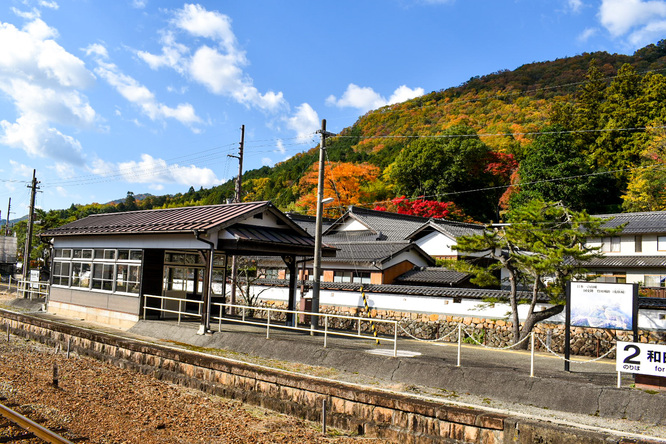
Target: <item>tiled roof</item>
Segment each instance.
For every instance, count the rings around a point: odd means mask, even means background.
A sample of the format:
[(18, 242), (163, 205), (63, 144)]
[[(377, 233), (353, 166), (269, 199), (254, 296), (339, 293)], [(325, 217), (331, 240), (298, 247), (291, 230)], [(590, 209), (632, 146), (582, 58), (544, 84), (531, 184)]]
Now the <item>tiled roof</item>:
[[(286, 216), (295, 223), (310, 234), (310, 235), (315, 236), (316, 224), (316, 216), (303, 215), (296, 213), (286, 213)], [(322, 233), (334, 222), (334, 220), (327, 218), (322, 218)]]
[(356, 263), (364, 263), (375, 262), (380, 263), (390, 259), (395, 256), (406, 251), (414, 250), (421, 254), (427, 261), (434, 263), (434, 260), (417, 245), (405, 241), (399, 242), (378, 242), (373, 242), (332, 243), (332, 245), (338, 248), (335, 258), (330, 258), (326, 261)]
[[(438, 287), (426, 286), (404, 285), (369, 284), (328, 282), (320, 282), (320, 288), (324, 290), (336, 290), (360, 292), (362, 286), (362, 290), (369, 293), (379, 293), (396, 294), (410, 296), (427, 296), (460, 298), (481, 299), (490, 298), (498, 300), (508, 299), (510, 291), (501, 290), (466, 288)], [(282, 286), (288, 286), (288, 280), (272, 279), (263, 279), (255, 281), (255, 285)], [(312, 281), (298, 281), (298, 287), (302, 284), (308, 289), (312, 288)], [(531, 298), (531, 292), (518, 292), (521, 299)], [(545, 302), (546, 295), (541, 298), (541, 302)]]
[(364, 225), (368, 227), (368, 231), (373, 232), (387, 241), (397, 241), (404, 240), (409, 234), (429, 220), (426, 218), (420, 217), (367, 209), (355, 206), (350, 206), (348, 212), (329, 227), (326, 234), (330, 234), (335, 232), (337, 226), (350, 218), (356, 219)]
[(639, 297), (639, 308), (650, 309), (666, 309), (666, 298), (644, 297)]
[(613, 218), (607, 221), (604, 226), (610, 228), (617, 227), (625, 223), (627, 224), (621, 233), (629, 234), (666, 233), (666, 211), (655, 211), (653, 212), (646, 212), (624, 213), (596, 215), (594, 216), (605, 219)]
[(243, 241), (257, 241), (266, 243), (299, 245), (310, 246), (314, 246), (314, 239), (310, 236), (305, 236), (299, 235), (290, 230), (277, 229), (273, 228), (238, 224), (228, 228), (227, 231), (238, 239)]
[(666, 267), (666, 256), (615, 256), (610, 254), (600, 258), (595, 258), (580, 265), (584, 268), (597, 267), (620, 268), (662, 268)]
[(421, 284), (459, 285), (471, 276), (469, 274), (447, 269), (440, 267), (428, 267), (426, 268), (418, 268), (407, 272), (403, 274), (396, 279), (396, 283), (403, 285), (408, 284), (416, 285)]
[[(364, 284), (352, 283), (320, 282), (320, 288), (324, 290), (336, 290), (360, 292), (362, 287), (363, 291), (370, 293), (381, 293), (411, 296), (423, 296), (446, 297), (458, 299), (479, 299), (508, 300), (510, 292), (505, 290), (441, 287), (434, 287), (406, 285)], [(639, 309), (666, 309), (666, 299), (660, 298), (639, 297)], [(261, 279), (256, 281), (254, 285), (279, 286), (288, 287), (289, 279)], [(518, 291), (519, 299), (531, 299), (531, 292), (522, 292)], [(312, 288), (312, 281), (298, 281), (298, 287), (302, 284), (308, 289)], [(539, 302), (548, 302), (547, 296), (541, 295)]]
[[(195, 230), (204, 232), (210, 229), (229, 225), (268, 209), (274, 208), (270, 202), (252, 202), (244, 203), (163, 209), (101, 214), (93, 215), (47, 231), (40, 235), (44, 237), (83, 235), (126, 234), (169, 233), (191, 232)], [(295, 226), (291, 221), (284, 217), (284, 221)], [(276, 214), (282, 214), (275, 209)]]

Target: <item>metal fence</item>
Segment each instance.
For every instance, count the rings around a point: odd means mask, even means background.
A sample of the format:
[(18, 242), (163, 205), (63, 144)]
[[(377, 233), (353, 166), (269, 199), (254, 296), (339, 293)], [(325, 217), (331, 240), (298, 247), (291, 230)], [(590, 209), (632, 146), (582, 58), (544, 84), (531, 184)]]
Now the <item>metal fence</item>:
[[(211, 311), (217, 312), (217, 316), (211, 314), (210, 318), (211, 322), (217, 321), (218, 331), (221, 331), (223, 321), (266, 327), (266, 337), (270, 338), (271, 329), (285, 329), (323, 335), (324, 347), (327, 346), (328, 336), (338, 336), (377, 341), (381, 340), (393, 343), (393, 357), (397, 356), (398, 321), (321, 313), (317, 314), (311, 312), (263, 307), (217, 303), (211, 303)], [(145, 295), (143, 314), (144, 320), (148, 311), (153, 311), (173, 315), (180, 324), (182, 317), (201, 319), (203, 302), (194, 300), (152, 295)], [(385, 324), (391, 326), (393, 331), (393, 336), (384, 336), (378, 338), (374, 324)], [(344, 321), (355, 326), (353, 330), (333, 329), (334, 320)], [(315, 316), (319, 318), (319, 328), (315, 328), (304, 319)], [(151, 299), (160, 301), (159, 307), (150, 307), (147, 302)], [(187, 309), (188, 304), (197, 304), (198, 310), (194, 311)], [(298, 320), (303, 317), (303, 321)]]
[[(49, 282), (41, 281), (17, 280), (16, 283), (18, 297), (21, 298), (36, 299), (43, 298), (47, 299), (49, 294), (49, 289), (50, 285)], [(11, 280), (9, 284), (11, 290)]]

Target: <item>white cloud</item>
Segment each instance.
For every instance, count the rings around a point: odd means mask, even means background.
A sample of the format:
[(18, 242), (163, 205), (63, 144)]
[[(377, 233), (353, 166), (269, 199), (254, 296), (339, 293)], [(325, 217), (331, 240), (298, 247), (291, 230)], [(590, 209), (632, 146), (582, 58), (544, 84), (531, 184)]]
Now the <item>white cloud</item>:
[(139, 107), (144, 114), (152, 120), (172, 118), (190, 127), (193, 131), (197, 131), (194, 126), (203, 122), (197, 115), (192, 105), (188, 103), (180, 104), (173, 108), (158, 102), (151, 91), (132, 77), (125, 74), (114, 64), (108, 61), (108, 53), (102, 45), (96, 44), (88, 47), (86, 53), (93, 56), (97, 66), (95, 73), (104, 79), (122, 95), (125, 99)]
[(76, 173), (72, 165), (65, 163), (61, 162), (57, 162), (53, 168), (56, 172), (58, 176), (63, 179), (69, 179), (74, 178)]
[(93, 126), (98, 116), (80, 91), (93, 85), (95, 78), (82, 61), (62, 48), (54, 39), (58, 37), (58, 32), (38, 18), (34, 18), (20, 30), (12, 24), (0, 22), (0, 91), (13, 101), (18, 115), (15, 122), (0, 120), (0, 143), (23, 150), (31, 156), (52, 158), (74, 164), (82, 164), (84, 158), (80, 143), (74, 138), (55, 128), (54, 124), (68, 125), (77, 128), (87, 128)]
[(602, 0), (598, 15), (601, 23), (610, 33), (614, 37), (618, 38), (626, 36), (628, 42), (635, 47), (648, 43), (654, 39), (662, 38), (666, 25), (666, 1), (660, 0)]
[(592, 37), (597, 34), (598, 30), (599, 29), (593, 28), (586, 28), (576, 39), (580, 42), (586, 42)]
[(33, 168), (27, 166), (18, 162), (9, 159), (10, 166), (12, 167), (12, 176), (22, 177), (31, 179), (33, 172)]
[(282, 140), (280, 139), (278, 139), (276, 144), (277, 152), (282, 153), (280, 154), (285, 154), (286, 150), (286, 149)]
[(364, 112), (384, 106), (405, 101), (424, 94), (423, 88), (411, 89), (404, 85), (397, 88), (389, 99), (386, 99), (369, 87), (359, 87), (351, 82), (339, 100), (334, 95), (330, 95), (326, 100), (326, 104), (342, 108), (347, 107), (356, 108)]
[(133, 0), (132, 3), (132, 7), (133, 7), (137, 9), (144, 9), (147, 5), (147, 0)]
[[(268, 91), (262, 94), (254, 85), (253, 79), (242, 69), (249, 64), (244, 51), (240, 49), (231, 26), (231, 18), (216, 11), (209, 11), (199, 5), (186, 4), (183, 8), (175, 11), (171, 23), (172, 29), (162, 31), (162, 54), (156, 54), (138, 50), (137, 55), (153, 69), (170, 68), (187, 78), (192, 79), (204, 86), (214, 94), (229, 97), (241, 104), (270, 112), (275, 112), (289, 108), (281, 92)], [(187, 36), (208, 39), (210, 44), (203, 43), (192, 50), (176, 40), (176, 32), (185, 33)]]
[(583, 6), (583, 4), (582, 0), (568, 0), (568, 5), (571, 10), (575, 13), (581, 12), (580, 11)]
[(236, 38), (231, 27), (231, 19), (225, 15), (215, 11), (208, 11), (200, 5), (185, 4), (182, 10), (175, 11), (175, 17), (172, 23), (177, 27), (186, 31), (192, 35), (218, 41), (222, 44), (225, 50), (231, 53), (237, 52), (236, 44)]
[(42, 0), (39, 2), (40, 6), (56, 10), (59, 9), (59, 5), (56, 1), (52, 1)]
[(274, 163), (272, 159), (267, 157), (263, 157), (261, 160), (263, 166), (273, 166)]
[(286, 119), (286, 124), (289, 129), (294, 130), (297, 134), (298, 141), (306, 141), (312, 138), (315, 133), (320, 127), (320, 121), (317, 113), (309, 104), (305, 103), (297, 107), (296, 112), (293, 116)]
[(169, 165), (165, 160), (153, 157), (148, 154), (142, 154), (140, 161), (121, 162), (117, 164), (98, 159), (92, 162), (90, 171), (104, 177), (118, 177), (129, 183), (140, 183), (151, 184), (152, 189), (161, 189), (159, 184), (172, 183), (198, 187), (209, 187), (218, 185), (222, 183), (211, 169), (198, 167), (194, 165), (185, 166), (176, 164)]

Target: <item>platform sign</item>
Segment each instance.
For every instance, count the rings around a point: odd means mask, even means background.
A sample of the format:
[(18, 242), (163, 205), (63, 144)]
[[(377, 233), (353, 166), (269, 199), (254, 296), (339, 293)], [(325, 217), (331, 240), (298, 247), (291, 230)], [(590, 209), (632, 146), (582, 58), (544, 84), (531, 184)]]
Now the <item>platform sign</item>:
[(638, 337), (638, 284), (601, 283), (593, 282), (568, 282), (566, 293), (565, 320), (565, 340), (564, 347), (565, 361), (564, 365), (565, 371), (569, 371), (570, 363), (570, 326), (633, 331), (633, 340), (636, 341)]
[(616, 364), (616, 371), (621, 372), (666, 377), (666, 345), (649, 344), (645, 343), (625, 342), (617, 341)]
[(618, 284), (587, 282), (571, 282), (571, 296), (570, 305), (572, 326), (625, 330), (632, 330), (633, 326), (634, 306), (634, 284)]

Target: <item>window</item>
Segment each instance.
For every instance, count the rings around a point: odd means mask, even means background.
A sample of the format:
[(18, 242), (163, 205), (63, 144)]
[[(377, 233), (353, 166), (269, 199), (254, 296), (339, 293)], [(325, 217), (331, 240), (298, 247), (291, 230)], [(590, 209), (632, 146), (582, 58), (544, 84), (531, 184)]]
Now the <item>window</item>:
[(644, 286), (647, 287), (665, 287), (666, 285), (666, 275), (645, 275), (644, 278)]
[(642, 251), (642, 236), (640, 235), (636, 235), (634, 238), (635, 248), (635, 252), (637, 253), (641, 253)]
[(658, 251), (666, 251), (666, 236), (658, 236), (657, 241), (657, 247)]
[(279, 268), (267, 268), (263, 270), (262, 277), (265, 279), (278, 279), (279, 272)]
[(118, 264), (116, 272), (116, 291), (135, 294), (139, 294), (140, 276), (139, 270), (140, 268), (138, 265)]
[(334, 277), (333, 281), (336, 282), (352, 282), (352, 272), (350, 271), (343, 271), (335, 270), (334, 273)]
[(92, 264), (90, 263), (78, 263), (76, 262), (72, 264), (72, 280), (71, 287), (90, 288), (90, 283)]
[(354, 272), (353, 279), (353, 283), (370, 284), (371, 282), (371, 273), (369, 272)]
[(114, 275), (114, 264), (106, 264), (96, 263), (93, 264), (92, 283), (92, 288), (95, 289), (109, 291), (113, 291)]
[(602, 271), (592, 275), (594, 277), (593, 282), (606, 283), (626, 283), (626, 272)]
[[(612, 237), (604, 237), (602, 240), (602, 252), (621, 252), (620, 245), (620, 236), (614, 236)], [(666, 242), (666, 236), (665, 239)]]
[(58, 258), (71, 258), (72, 256), (72, 250), (70, 249), (56, 249), (55, 252), (55, 257)]
[(57, 285), (70, 286), (70, 277), (71, 263), (67, 262), (55, 262), (53, 269), (53, 284)]

